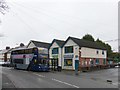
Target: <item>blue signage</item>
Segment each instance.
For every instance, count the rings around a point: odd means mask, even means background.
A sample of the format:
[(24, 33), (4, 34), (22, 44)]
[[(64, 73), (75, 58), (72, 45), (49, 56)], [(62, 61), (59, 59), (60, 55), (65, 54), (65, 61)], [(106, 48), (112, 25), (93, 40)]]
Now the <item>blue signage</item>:
[(69, 55), (64, 55), (64, 59), (71, 59), (75, 56), (72, 54), (71, 56), (71, 54)]

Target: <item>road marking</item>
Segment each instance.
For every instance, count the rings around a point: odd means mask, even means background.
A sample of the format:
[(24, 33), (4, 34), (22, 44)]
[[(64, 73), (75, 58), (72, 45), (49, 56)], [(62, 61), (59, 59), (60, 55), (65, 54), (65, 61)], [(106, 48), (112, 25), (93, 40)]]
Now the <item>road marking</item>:
[(70, 84), (66, 82), (61, 81), (56, 79), (51, 79), (60, 83), (61, 83), (71, 86), (77, 88), (81, 88), (75, 85)]
[(40, 77), (46, 77), (44, 76), (39, 74), (33, 73), (34, 74)]

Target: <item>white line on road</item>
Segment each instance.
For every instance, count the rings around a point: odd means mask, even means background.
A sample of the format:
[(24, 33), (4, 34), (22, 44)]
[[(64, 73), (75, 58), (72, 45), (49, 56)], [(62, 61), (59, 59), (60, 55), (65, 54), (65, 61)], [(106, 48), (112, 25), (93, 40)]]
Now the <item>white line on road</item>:
[(44, 76), (39, 74), (33, 73), (34, 74), (40, 77), (46, 77)]
[(81, 88), (75, 85), (70, 84), (66, 82), (61, 81), (56, 79), (51, 79), (53, 80), (64, 84), (77, 88)]
[[(65, 84), (76, 88), (81, 88), (75, 85), (70, 84), (66, 82), (65, 82), (55, 79), (52, 78), (53, 81), (57, 81), (57, 82)], [(41, 77), (46, 77), (44, 75), (36, 74), (38, 73), (33, 73), (33, 74), (38, 76)]]

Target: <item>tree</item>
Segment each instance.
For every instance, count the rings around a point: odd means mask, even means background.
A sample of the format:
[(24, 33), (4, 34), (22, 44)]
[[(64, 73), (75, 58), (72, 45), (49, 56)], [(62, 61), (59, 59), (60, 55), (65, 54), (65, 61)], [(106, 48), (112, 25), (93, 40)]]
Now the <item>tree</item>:
[(112, 56), (113, 60), (117, 63), (120, 62), (120, 53), (116, 52), (113, 52), (111, 58)]
[(84, 35), (82, 39), (94, 42), (95, 41), (92, 35), (88, 34), (85, 35), (85, 37)]
[(6, 2), (4, 1), (6, 0), (0, 0), (0, 14), (1, 12), (4, 16), (5, 12), (5, 10), (6, 12), (9, 8)]

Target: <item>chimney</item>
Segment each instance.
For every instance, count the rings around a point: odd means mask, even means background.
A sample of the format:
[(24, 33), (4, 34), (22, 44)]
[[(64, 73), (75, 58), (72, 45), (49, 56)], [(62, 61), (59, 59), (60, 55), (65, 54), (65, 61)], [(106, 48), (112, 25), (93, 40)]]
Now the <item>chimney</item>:
[(10, 49), (10, 47), (8, 46), (6, 46), (6, 50)]

